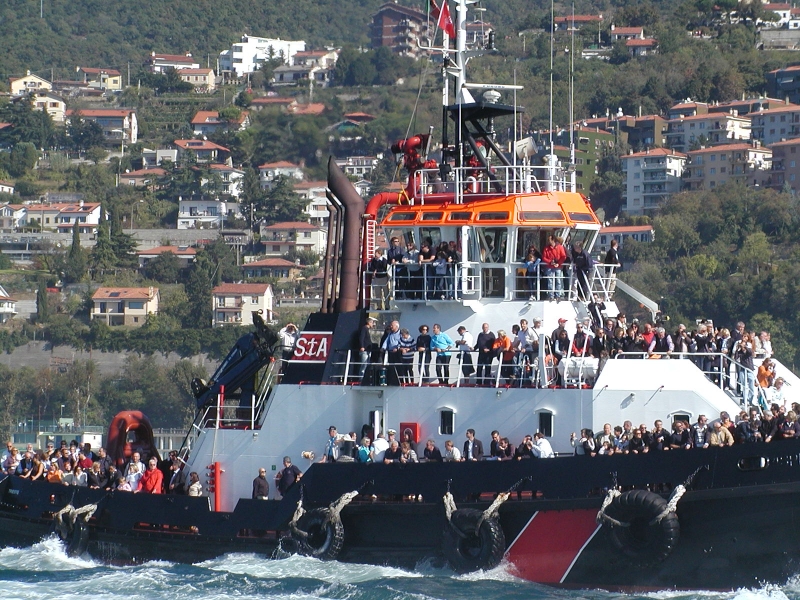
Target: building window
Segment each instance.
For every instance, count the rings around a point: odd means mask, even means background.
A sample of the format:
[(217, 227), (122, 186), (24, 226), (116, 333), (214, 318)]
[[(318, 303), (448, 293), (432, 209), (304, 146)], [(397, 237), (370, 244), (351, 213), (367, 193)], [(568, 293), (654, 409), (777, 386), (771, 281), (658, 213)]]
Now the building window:
[(251, 304), (258, 304), (258, 297), (256, 296), (252, 296), (251, 299)]
[(640, 186), (637, 185), (636, 187), (635, 185), (633, 191), (635, 192), (639, 192), (640, 190)]
[(272, 247), (272, 251), (275, 252), (279, 252), (281, 248), (280, 245), (273, 245)]
[(712, 168), (709, 169), (709, 174), (711, 175), (715, 175), (716, 173), (716, 169), (712, 167)]
[(634, 179), (640, 179), (640, 173), (634, 173)]
[(128, 305), (129, 309), (136, 310), (142, 310), (144, 307), (144, 302), (138, 301), (132, 301), (128, 303)]

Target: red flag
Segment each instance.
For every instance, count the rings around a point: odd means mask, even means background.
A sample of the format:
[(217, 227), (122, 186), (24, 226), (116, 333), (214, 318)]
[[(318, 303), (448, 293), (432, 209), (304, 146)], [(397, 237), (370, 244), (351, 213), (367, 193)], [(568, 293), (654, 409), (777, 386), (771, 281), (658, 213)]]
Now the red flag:
[(449, 4), (448, 0), (443, 0), (443, 5), (440, 11), (433, 0), (432, 0), (433, 12), (439, 12), (438, 16), (437, 27), (447, 34), (452, 39), (456, 39), (456, 33), (453, 21), (452, 20), (449, 9)]

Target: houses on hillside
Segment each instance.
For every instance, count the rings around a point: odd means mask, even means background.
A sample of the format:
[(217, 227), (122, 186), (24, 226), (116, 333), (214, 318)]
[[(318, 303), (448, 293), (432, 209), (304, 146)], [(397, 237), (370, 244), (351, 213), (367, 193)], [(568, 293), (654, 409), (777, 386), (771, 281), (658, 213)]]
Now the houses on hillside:
[(127, 326), (140, 327), (145, 324), (148, 314), (157, 315), (159, 308), (159, 289), (154, 287), (144, 288), (99, 287), (92, 296), (92, 307), (90, 313), (91, 320), (99, 320), (110, 326)]
[(212, 327), (235, 326), (253, 326), (252, 313), (259, 313), (266, 322), (273, 320), (273, 293), (271, 285), (264, 283), (224, 283), (212, 289), (212, 304), (213, 308)]

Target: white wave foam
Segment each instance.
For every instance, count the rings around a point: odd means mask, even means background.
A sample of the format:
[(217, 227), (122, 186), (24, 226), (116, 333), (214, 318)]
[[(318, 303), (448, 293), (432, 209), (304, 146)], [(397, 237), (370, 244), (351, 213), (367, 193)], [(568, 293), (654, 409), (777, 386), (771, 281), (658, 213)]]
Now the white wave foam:
[(0, 550), (0, 567), (7, 569), (44, 571), (66, 571), (78, 569), (89, 569), (97, 567), (99, 563), (93, 561), (86, 555), (82, 557), (70, 557), (66, 554), (64, 546), (57, 536), (53, 535), (27, 548), (19, 548), (7, 547)]
[[(649, 598), (678, 600), (682, 599), (701, 600), (789, 600), (784, 588), (791, 590), (793, 580), (795, 591), (800, 591), (800, 580), (795, 577), (785, 586), (780, 586), (772, 584), (766, 584), (759, 588), (742, 588), (728, 592), (700, 590), (686, 591), (661, 591), (644, 595)], [(797, 597), (793, 592), (792, 597)]]
[(214, 570), (255, 577), (262, 579), (280, 579), (302, 577), (332, 583), (354, 584), (381, 579), (389, 579), (407, 577), (423, 577), (421, 573), (407, 571), (393, 567), (319, 560), (313, 558), (294, 555), (285, 559), (275, 560), (256, 554), (235, 553), (211, 560), (197, 563), (196, 566)]

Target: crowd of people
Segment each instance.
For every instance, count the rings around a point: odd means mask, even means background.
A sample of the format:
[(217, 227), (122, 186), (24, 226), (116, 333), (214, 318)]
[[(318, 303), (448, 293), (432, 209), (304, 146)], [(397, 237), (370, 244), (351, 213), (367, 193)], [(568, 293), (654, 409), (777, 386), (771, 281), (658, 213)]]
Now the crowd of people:
[(491, 441), (487, 452), (483, 444), (476, 436), (474, 429), (467, 429), (465, 434), (466, 438), (461, 449), (451, 440), (445, 441), (443, 450), (438, 447), (433, 439), (428, 439), (421, 449), (409, 428), (404, 431), (401, 439), (397, 439), (397, 431), (389, 428), (385, 435), (380, 432), (373, 441), (368, 435), (362, 435), (360, 440), (354, 431), (347, 434), (339, 434), (335, 426), (331, 426), (328, 431), (328, 439), (319, 462), (352, 462), (381, 464), (432, 462), (452, 462), (494, 460), (503, 461), (536, 458), (551, 458), (556, 455), (544, 434), (525, 435), (517, 447), (506, 437), (501, 436), (497, 430), (491, 431)]
[[(379, 310), (386, 310), (390, 298), (437, 300), (454, 299), (459, 285), (456, 267), (462, 261), (460, 242), (453, 240), (435, 245), (429, 237), (418, 247), (410, 240), (404, 247), (399, 237), (392, 237), (388, 249), (376, 248), (367, 268), (370, 279), (371, 298)], [(567, 248), (562, 237), (551, 235), (540, 251), (535, 245), (519, 248), (519, 271), (524, 289), (533, 301), (545, 296), (550, 300), (565, 299), (574, 272), (578, 298), (589, 301), (591, 274), (594, 262), (579, 240)], [(492, 235), (484, 235), (479, 241), (481, 262), (502, 263), (506, 261), (506, 249), (502, 240), (498, 245)], [(610, 248), (605, 257), (606, 273), (612, 290), (616, 270), (621, 267), (617, 240), (612, 240)]]
[[(396, 319), (387, 326), (377, 348), (372, 341), (372, 332), (378, 320), (370, 316), (358, 335), (358, 378), (363, 377), (370, 364), (385, 364), (387, 385), (426, 383), (450, 384), (451, 364), (456, 357), (465, 382), (479, 385), (514, 384), (537, 385), (540, 353), (540, 339), (544, 339), (546, 364), (555, 367), (566, 357), (595, 358), (598, 377), (608, 359), (623, 358), (689, 358), (712, 380), (724, 387), (738, 389), (748, 405), (758, 402), (765, 406), (772, 401), (782, 402), (784, 380), (776, 376), (770, 334), (764, 330), (757, 334), (746, 331), (744, 322), (739, 322), (732, 332), (726, 328), (715, 329), (712, 322), (700, 321), (692, 331), (681, 323), (672, 334), (663, 326), (635, 319), (629, 324), (624, 314), (603, 318), (604, 305), (596, 298), (589, 305), (590, 317), (578, 322), (573, 333), (566, 329), (567, 319), (561, 318), (553, 332), (543, 332), (541, 319), (535, 317), (531, 325), (525, 318), (510, 327), (510, 334), (503, 329), (493, 332), (488, 322), (484, 323), (477, 337), (460, 325), (457, 339), (452, 339), (436, 322), (431, 330), (427, 324), (420, 325), (416, 337)], [(558, 369), (553, 369), (552, 382), (563, 384)], [(754, 365), (755, 360), (763, 361), (757, 370)]]
[(589, 456), (623, 454), (642, 454), (650, 452), (675, 451), (730, 446), (747, 443), (768, 443), (779, 440), (800, 438), (800, 423), (798, 419), (800, 404), (793, 403), (789, 409), (774, 402), (766, 411), (754, 407), (741, 411), (733, 421), (726, 411), (721, 412), (718, 419), (710, 423), (706, 415), (699, 415), (697, 421), (693, 424), (681, 419), (674, 420), (671, 431), (664, 428), (662, 420), (656, 420), (650, 430), (644, 423), (635, 428), (629, 420), (622, 425), (613, 427), (608, 423), (604, 424), (603, 431), (597, 434), (587, 428), (581, 430), (579, 435), (571, 434), (571, 442), (576, 454)]
[(187, 476), (182, 462), (175, 451), (170, 452), (167, 460), (160, 460), (152, 455), (145, 463), (139, 452), (134, 451), (128, 461), (118, 467), (102, 447), (93, 451), (90, 443), (80, 444), (74, 440), (69, 443), (63, 439), (57, 449), (54, 442), (48, 442), (46, 448), (34, 450), (33, 445), (29, 443), (24, 452), (14, 446), (11, 441), (7, 442), (6, 449), (0, 457), (0, 466), (4, 473), (16, 475), (23, 478), (71, 486), (85, 487), (93, 489), (128, 491), (134, 493), (203, 495), (203, 489), (197, 472), (192, 472)]

